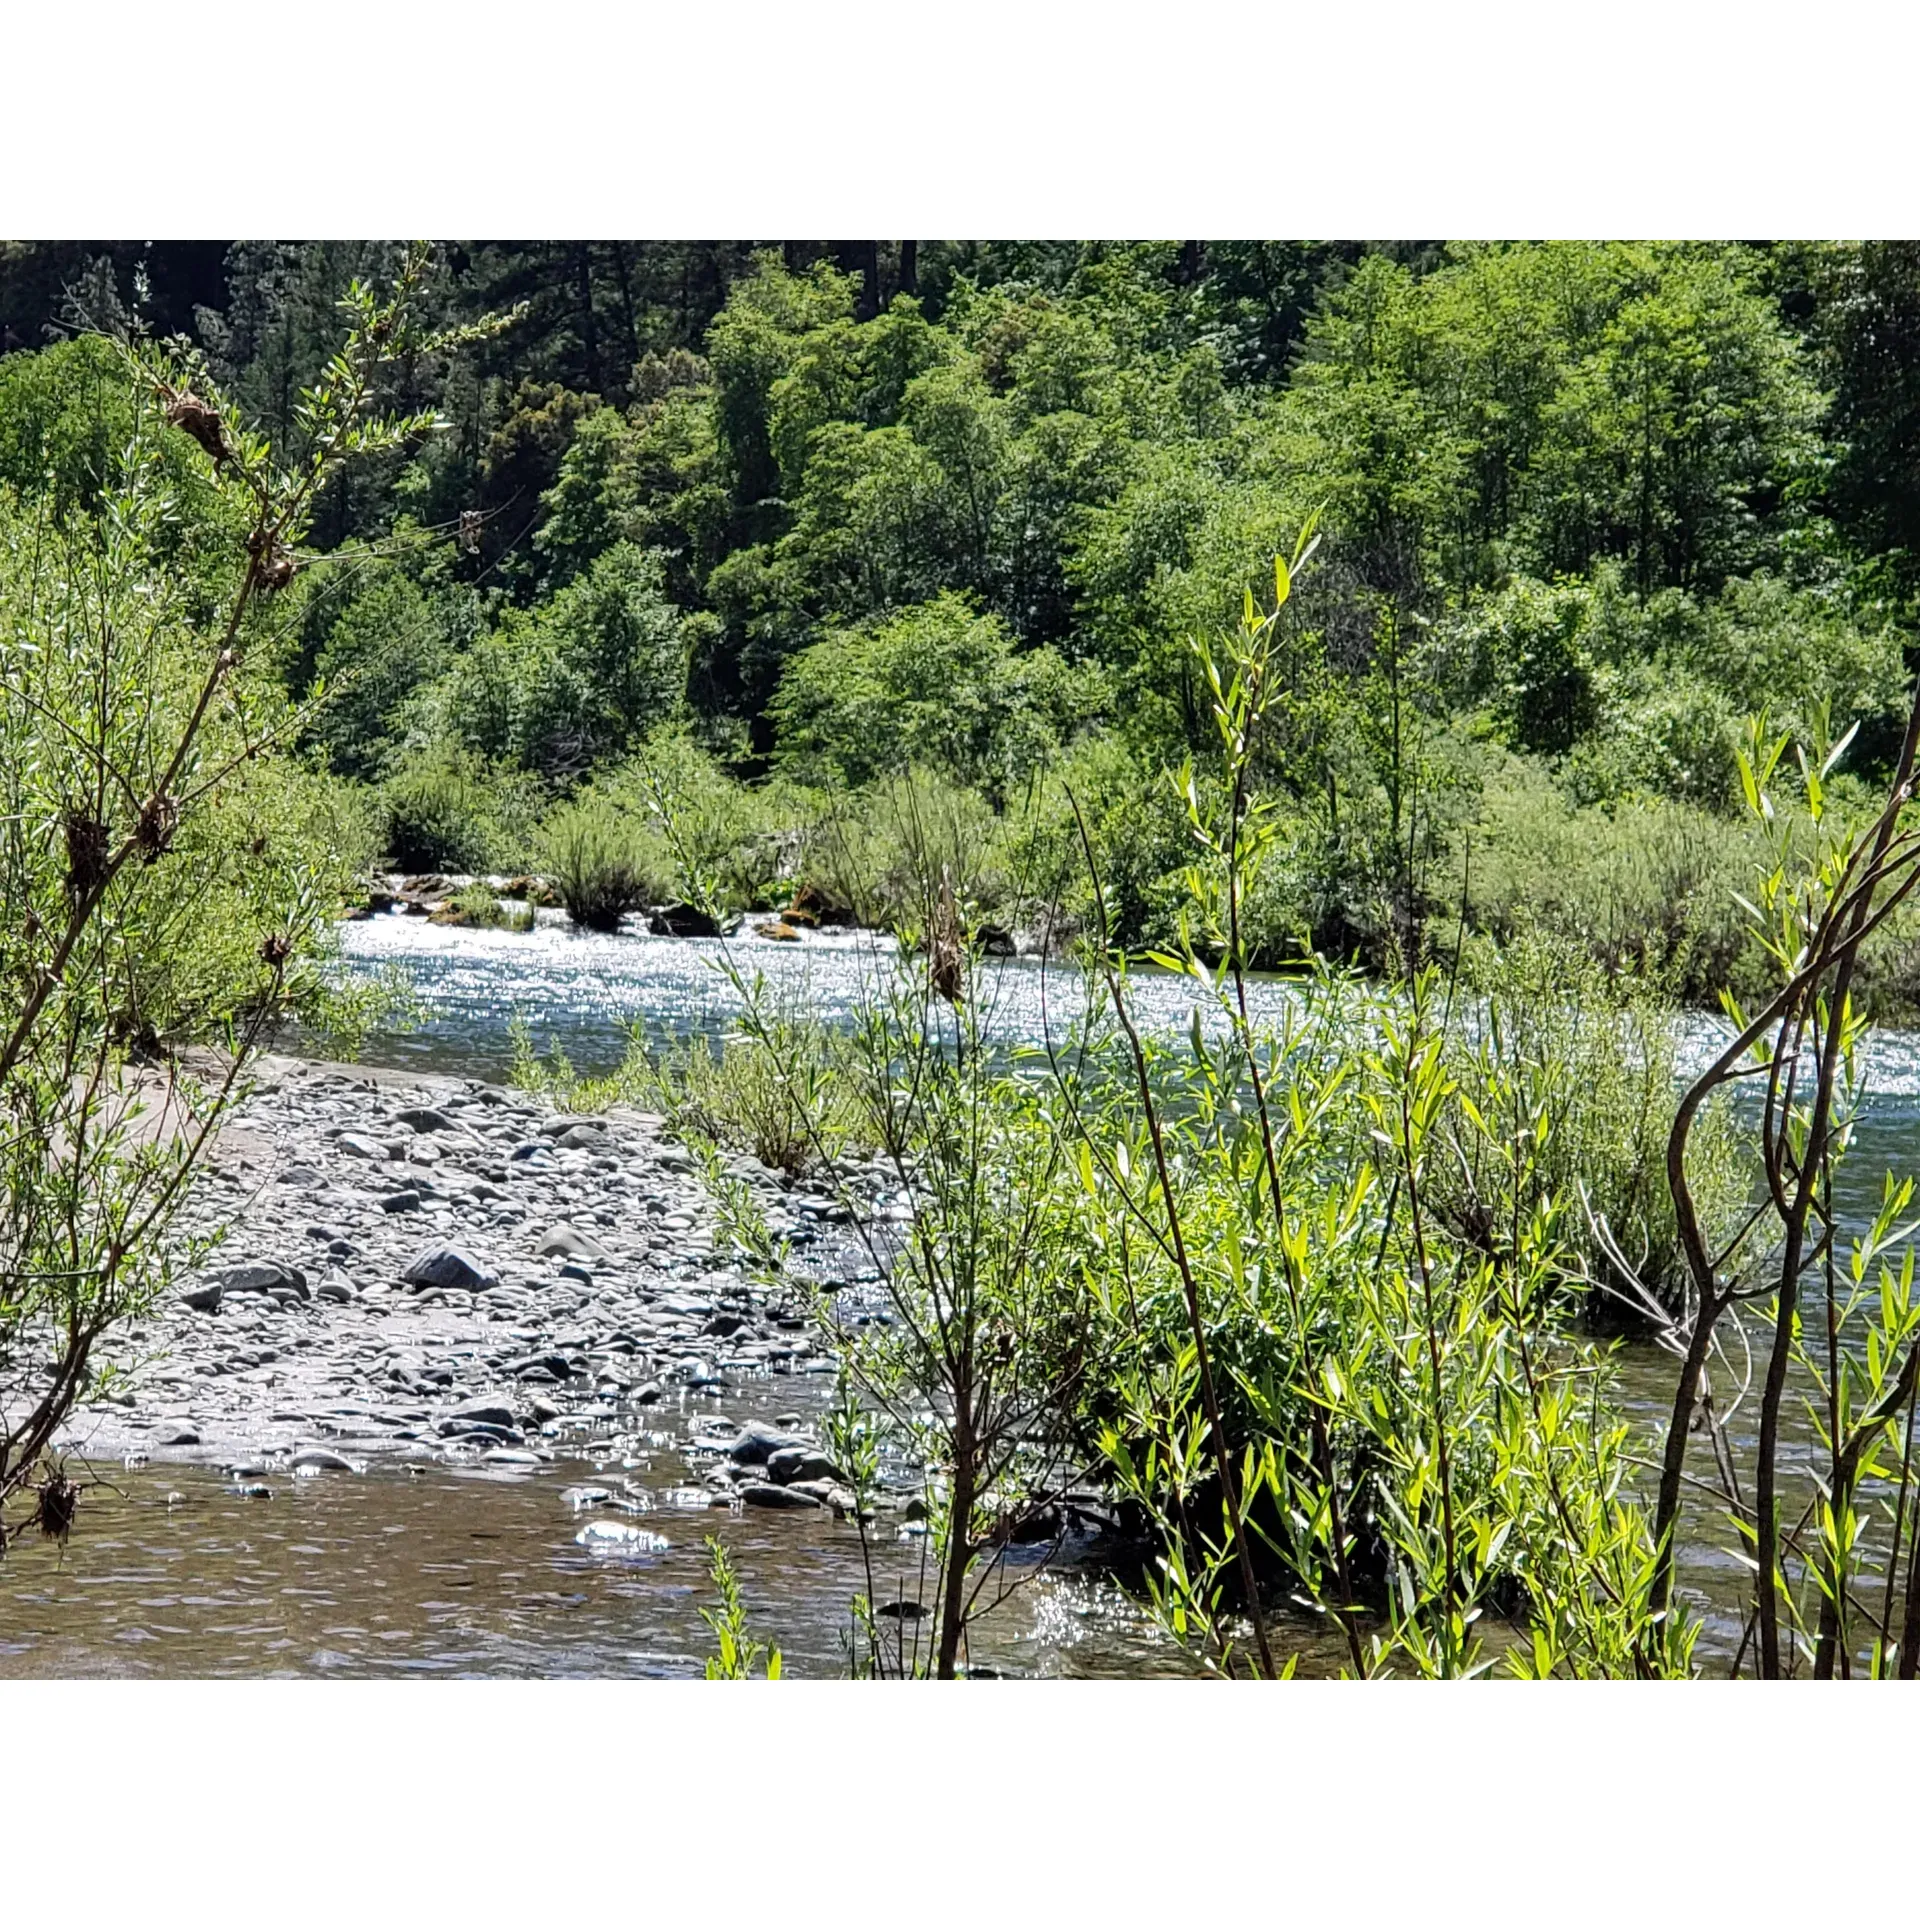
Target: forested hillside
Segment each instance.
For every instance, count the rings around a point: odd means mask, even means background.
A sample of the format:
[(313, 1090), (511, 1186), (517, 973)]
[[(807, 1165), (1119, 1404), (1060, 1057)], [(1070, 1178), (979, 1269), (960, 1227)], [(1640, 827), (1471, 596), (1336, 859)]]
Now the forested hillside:
[[(1084, 918), (1092, 903), (1070, 807), (1089, 820), (1118, 930), (1130, 943), (1170, 939), (1191, 852), (1181, 768), (1204, 790), (1218, 741), (1190, 638), (1272, 603), (1274, 559), (1316, 515), (1321, 539), (1284, 662), (1286, 700), (1259, 767), (1277, 836), (1254, 898), (1256, 948), (1276, 965), (1308, 946), (1377, 966), (1538, 926), (1698, 1000), (1742, 979), (1739, 893), (1750, 861), (1735, 754), (1753, 712), (1821, 751), (1857, 728), (1834, 791), (1842, 813), (1897, 747), (1920, 550), (1920, 247), (1900, 244), (654, 243), (455, 243), (436, 249), (428, 298), (436, 325), (494, 324), (391, 368), (383, 404), (440, 415), (441, 429), (354, 467), (319, 498), (308, 552), (276, 605), (273, 670), (291, 696), (322, 694), (302, 774), (355, 816), (367, 856), (414, 869), (583, 872), (637, 902), (672, 885), (644, 800), (649, 780), (697, 797), (709, 853), (738, 903), (783, 904), (795, 885), (882, 901), (903, 811), (951, 836), (958, 881), (1020, 933), (1020, 891), (1036, 872)], [(245, 242), (0, 248), (0, 488), (84, 513), (111, 457), (112, 350), (87, 329), (182, 335), (274, 442), (295, 457), (312, 430), (298, 399), (324, 368), (348, 283), (392, 271), (393, 246)], [(1897, 939), (1873, 965), (1881, 1005), (1911, 1003), (1920, 974)]]

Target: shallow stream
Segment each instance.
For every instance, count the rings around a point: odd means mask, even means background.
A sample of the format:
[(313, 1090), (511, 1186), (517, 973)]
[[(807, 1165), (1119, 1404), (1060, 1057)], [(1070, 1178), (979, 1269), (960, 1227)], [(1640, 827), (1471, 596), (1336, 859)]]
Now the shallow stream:
[[(559, 1439), (552, 1464), (520, 1469), (388, 1468), (275, 1479), (270, 1499), (240, 1497), (219, 1474), (186, 1466), (105, 1464), (65, 1547), (24, 1538), (0, 1565), (0, 1674), (697, 1675), (714, 1643), (698, 1612), (714, 1602), (701, 1542), (717, 1533), (735, 1555), (756, 1635), (779, 1643), (794, 1674), (845, 1673), (850, 1599), (872, 1583), (879, 1606), (924, 1596), (917, 1536), (881, 1539), (864, 1562), (856, 1531), (822, 1514), (675, 1507), (672, 1488), (686, 1478), (671, 1433), (610, 1435), (582, 1426)], [(642, 1017), (659, 1033), (722, 1033), (737, 1004), (707, 942), (573, 933), (548, 915), (531, 935), (444, 930), (394, 915), (347, 928), (347, 955), (356, 968), (401, 967), (429, 1018), (413, 1032), (376, 1038), (369, 1064), (503, 1081), (510, 1065), (509, 1021), (520, 1013), (541, 1047), (556, 1039), (582, 1071), (605, 1070), (625, 1051), (623, 1024)], [(1010, 1569), (1008, 1597), (975, 1631), (970, 1661), (982, 1673), (1133, 1676), (1183, 1671), (1179, 1657), (1096, 1571), (1077, 1571), (1072, 1557)], [(1883, 1168), (1903, 1175), (1920, 1165), (1920, 1037), (1891, 1034), (1870, 1043), (1871, 1100), (1842, 1209), (1857, 1216), (1876, 1198)], [(732, 950), (782, 992), (828, 1018), (849, 1018), (875, 975), (897, 963), (890, 944), (852, 933), (778, 945), (741, 934)], [(1082, 1007), (1074, 970), (1010, 961), (993, 968), (996, 1031), (1004, 1043), (1059, 1039)], [(1682, 1584), (1708, 1617), (1704, 1645), (1732, 1653), (1744, 1576), (1716, 1536), (1682, 1542)], [(1641, 1347), (1624, 1357), (1627, 1408), (1656, 1445), (1671, 1394), (1671, 1362)], [(827, 1391), (820, 1380), (744, 1382), (722, 1411), (760, 1418), (785, 1410), (818, 1421)], [(1170, 1032), (1186, 1025), (1197, 999), (1188, 982), (1160, 975), (1139, 981), (1141, 1017)], [(597, 1513), (659, 1535), (665, 1549), (628, 1557), (576, 1539)], [(1304, 1621), (1285, 1635), (1311, 1668), (1332, 1648)], [(1705, 1018), (1689, 1022), (1687, 1052), (1705, 1056), (1718, 1030)], [(1286, 988), (1264, 983), (1255, 1014), (1276, 1012)], [(601, 1488), (626, 1507), (584, 1505), (577, 1488)]]

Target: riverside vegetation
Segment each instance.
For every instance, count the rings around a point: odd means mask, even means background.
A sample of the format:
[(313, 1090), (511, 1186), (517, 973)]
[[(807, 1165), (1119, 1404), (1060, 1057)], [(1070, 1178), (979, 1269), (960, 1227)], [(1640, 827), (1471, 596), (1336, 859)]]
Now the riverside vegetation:
[[(884, 1334), (840, 1334), (850, 1397), (834, 1433), (843, 1474), (859, 1494), (878, 1444), (926, 1449), (939, 1469), (929, 1671), (956, 1673), (970, 1617), (1005, 1593), (1009, 1549), (1057, 1535), (1088, 1486), (1112, 1499), (1118, 1529), (1147, 1537), (1145, 1586), (1162, 1624), (1213, 1672), (1273, 1676), (1282, 1670), (1267, 1617), (1275, 1601), (1325, 1619), (1352, 1674), (1672, 1675), (1695, 1671), (1696, 1629), (1673, 1586), (1682, 1501), (1706, 1488), (1755, 1577), (1735, 1672), (1914, 1675), (1920, 1650), (1912, 1434), (1920, 1329), (1905, 1222), (1913, 1185), (1892, 1180), (1869, 1232), (1843, 1246), (1832, 1191), (1858, 1095), (1854, 959), (1920, 878), (1920, 838), (1903, 826), (1920, 720), (1916, 702), (1886, 805), (1868, 827), (1848, 832), (1826, 814), (1825, 787), (1847, 743), (1799, 754), (1796, 805), (1773, 797), (1788, 740), (1754, 725), (1736, 764), (1774, 861), (1757, 876), (1756, 942), (1776, 977), (1758, 1009), (1727, 1008), (1740, 1031), (1675, 1108), (1671, 1059), (1623, 1006), (1533, 953), (1508, 961), (1472, 1007), (1432, 968), (1386, 989), (1318, 972), (1278, 1033), (1249, 1021), (1243, 907), (1279, 837), (1247, 784), (1279, 688), (1288, 602), (1312, 543), (1302, 541), (1233, 640), (1196, 649), (1224, 753), (1225, 800), (1185, 785), (1195, 847), (1176, 964), (1220, 1000), (1226, 1036), (1171, 1049), (1144, 1036), (1130, 1009), (1129, 964), (1106, 930), (1086, 957), (1095, 1014), (1039, 1057), (999, 1061), (989, 1041), (991, 990), (968, 960), (969, 916), (945, 872), (929, 879), (923, 964), (870, 1008), (840, 1064), (917, 1210), (901, 1244), (876, 1248), (894, 1310)], [(1682, 1361), (1661, 1463), (1641, 1462), (1609, 1395), (1609, 1356), (1579, 1329), (1598, 1287), (1640, 1311)], [(731, 959), (742, 1001), (740, 1035), (785, 1078), (797, 1128), (821, 1082)], [(1745, 1314), (1766, 1356), (1750, 1487), (1733, 1438), (1747, 1384), (1728, 1347)], [(1735, 1153), (1729, 1086), (1756, 1074), (1765, 1082), (1761, 1196)], [(1813, 1458), (1788, 1465), (1781, 1422), (1792, 1371), (1811, 1393)], [(865, 1613), (873, 1672), (914, 1670), (885, 1640)], [(1685, 1468), (1698, 1429), (1716, 1477), (1704, 1483)], [(1798, 1304), (1817, 1285), (1821, 1326), (1810, 1331)], [(1100, 899), (1099, 848), (1083, 850)]]
[[(706, 1170), (720, 1240), (759, 1282), (808, 1289), (732, 1153), (839, 1188), (889, 1307), (860, 1325), (814, 1288), (815, 1340), (840, 1366), (825, 1463), (865, 1540), (886, 1459), (924, 1466), (929, 1578), (912, 1610), (854, 1596), (856, 1670), (963, 1672), (970, 1626), (1073, 1530), (1098, 1529), (1170, 1635), (1216, 1674), (1287, 1672), (1281, 1619), (1318, 1622), (1309, 1664), (1359, 1674), (1679, 1675), (1702, 1666), (1675, 1567), (1681, 1530), (1711, 1526), (1754, 1576), (1738, 1671), (1913, 1675), (1920, 1666), (1920, 1517), (1913, 1452), (1920, 1331), (1902, 1183), (1850, 1246), (1834, 1198), (1859, 1101), (1863, 1019), (1908, 1006), (1916, 730), (1901, 639), (1912, 591), (1896, 444), (1874, 438), (1901, 395), (1871, 342), (1920, 296), (1911, 249), (1580, 245), (1405, 249), (897, 249), (853, 276), (794, 252), (729, 256), (703, 304), (637, 272), (672, 251), (563, 250), (582, 273), (558, 302), (533, 250), (407, 250), (391, 304), (353, 282), (347, 347), (327, 357), (310, 322), (362, 249), (236, 249), (196, 350), (141, 337), (155, 279), (102, 262), (70, 291), (70, 312), (122, 329), (0, 359), (7, 596), (8, 958), (5, 1481), (53, 1532), (72, 1522), (73, 1486), (46, 1448), (75, 1404), (112, 1386), (92, 1354), (198, 1258), (186, 1196), (261, 1040), (289, 1012), (351, 1028), (376, 1010), (326, 989), (326, 931), (367, 867), (542, 871), (581, 926), (659, 905), (710, 929), (759, 904), (894, 929), (907, 959), (841, 1036), (774, 1002), (728, 941), (738, 1032), (721, 1054), (647, 1047), (598, 1086), (523, 1047), (519, 1078), (566, 1106), (653, 1105)], [(1088, 1013), (1037, 1051), (996, 1040), (990, 955), (1020, 946), (1082, 972)], [(1678, 1384), (1657, 1458), (1616, 1409), (1606, 1338), (1627, 1328), (1668, 1345)], [(1135, 1019), (1130, 982), (1146, 964), (1183, 971), (1217, 1015), (1174, 1045)], [(1678, 998), (1724, 1005), (1729, 1046), (1682, 1097), (1663, 1010)], [(718, 1558), (720, 1673), (758, 1658), (732, 1573)], [(1249, 1015), (1249, 974), (1284, 961), (1298, 990), (1277, 1031)], [(510, 385), (501, 341), (592, 377)], [(605, 272), (619, 289), (631, 363), (609, 360)], [(911, 1204), (874, 1217), (874, 1164)], [(31, 284), (32, 249), (7, 255), (6, 298)], [(457, 916), (491, 921), (492, 889), (469, 888)]]
[[(316, 496), (311, 563), (280, 591), (266, 680), (313, 707), (299, 763), (354, 839), (403, 872), (550, 873), (585, 926), (664, 899), (674, 876), (639, 790), (662, 767), (676, 779), (723, 876), (722, 907), (786, 907), (798, 879), (819, 909), (902, 915), (915, 893), (890, 789), (905, 777), (962, 856), (968, 893), (1023, 946), (1087, 930), (1094, 914), (1067, 791), (1101, 837), (1111, 930), (1130, 946), (1172, 943), (1188, 855), (1184, 803), (1160, 775), (1191, 760), (1203, 787), (1220, 769), (1188, 634), (1211, 626), (1316, 510), (1323, 541), (1253, 783), (1285, 844), (1243, 906), (1249, 953), (1265, 966), (1313, 953), (1380, 973), (1542, 930), (1700, 1007), (1763, 982), (1734, 901), (1759, 850), (1735, 773), (1744, 716), (1763, 707), (1798, 737), (1860, 729), (1826, 796), (1829, 809), (1863, 818), (1899, 744), (1911, 592), (1911, 397), (1885, 347), (1920, 315), (1920, 253), (1906, 244), (1157, 245), (530, 243), (433, 248), (413, 296), (442, 337), (377, 372), (377, 398), (447, 429), (374, 451)], [(276, 445), (299, 438), (298, 395), (329, 363), (338, 293), (401, 258), (382, 244), (0, 250), (0, 319), (22, 349), (0, 357), (0, 480), (60, 517), (92, 511), (124, 429), (112, 347), (87, 335), (40, 344), (60, 324), (181, 333)], [(1910, 1017), (1916, 947), (1903, 915), (1863, 960), (1854, 991), (1879, 1016)], [(1045, 853), (1054, 926), (1011, 926), (1012, 895)]]

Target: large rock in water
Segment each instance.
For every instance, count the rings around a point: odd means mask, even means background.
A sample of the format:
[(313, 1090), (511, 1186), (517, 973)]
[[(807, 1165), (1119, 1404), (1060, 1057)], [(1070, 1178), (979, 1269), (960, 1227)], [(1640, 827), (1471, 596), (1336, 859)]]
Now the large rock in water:
[(400, 1275), (400, 1281), (417, 1292), (432, 1288), (463, 1289), (478, 1293), (501, 1285), (498, 1276), (461, 1248), (444, 1242), (416, 1258)]
[(438, 1424), (442, 1433), (452, 1429), (485, 1428), (516, 1435), (521, 1421), (518, 1412), (509, 1400), (491, 1396), (481, 1396), (463, 1402), (451, 1409)]
[(812, 1495), (792, 1486), (781, 1486), (766, 1482), (747, 1482), (740, 1489), (742, 1504), (759, 1508), (778, 1509), (819, 1509), (824, 1503)]
[(652, 934), (688, 938), (718, 938), (723, 931), (721, 924), (703, 910), (689, 903), (680, 902), (654, 909), (649, 918), (649, 930)]
[(764, 1466), (776, 1452), (793, 1449), (796, 1437), (787, 1431), (756, 1421), (749, 1421), (729, 1449), (729, 1457), (737, 1464), (743, 1466)]
[(829, 1482), (839, 1478), (838, 1472), (831, 1459), (812, 1446), (786, 1445), (769, 1455), (765, 1463), (770, 1479), (777, 1485), (791, 1485), (797, 1482)]

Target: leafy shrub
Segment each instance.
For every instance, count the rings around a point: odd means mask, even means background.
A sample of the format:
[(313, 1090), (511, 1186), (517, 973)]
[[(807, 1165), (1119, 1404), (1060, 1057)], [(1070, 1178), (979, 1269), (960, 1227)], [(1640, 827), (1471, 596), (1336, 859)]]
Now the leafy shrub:
[(773, 706), (783, 761), (794, 774), (859, 787), (918, 764), (998, 794), (1036, 770), (1105, 704), (1105, 692), (1096, 675), (1071, 667), (1050, 647), (1017, 652), (1013, 634), (996, 615), (981, 612), (963, 596), (949, 592), (867, 629), (839, 631), (805, 649), (787, 667)]
[(502, 900), (484, 881), (475, 881), (456, 891), (432, 916), (436, 923), (481, 929), (530, 932), (536, 922), (534, 906)]
[(1468, 925), (1506, 945), (1535, 930), (1577, 942), (1605, 969), (1658, 979), (1670, 992), (1695, 1003), (1714, 1004), (1720, 987), (1744, 980), (1746, 944), (1735, 896), (1748, 884), (1753, 844), (1744, 826), (1716, 813), (1670, 800), (1627, 800), (1612, 810), (1579, 806), (1536, 764), (1511, 759), (1488, 781), (1474, 834), (1467, 906)]
[[(716, 758), (681, 731), (669, 730), (650, 740), (637, 754), (597, 784), (608, 805), (626, 814), (658, 877), (657, 898), (701, 896), (724, 917), (750, 907), (776, 904), (791, 883), (802, 833), (781, 803), (729, 776)], [(663, 817), (673, 820), (671, 843), (663, 830)]]
[(155, 865), (141, 937), (128, 943), (122, 959), (129, 1030), (167, 1045), (209, 1031), (229, 1008), (250, 1006), (263, 986), (260, 956), (265, 943), (294, 919), (306, 929), (298, 945), (309, 958), (290, 965), (280, 988), (288, 1012), (307, 1020), (336, 987), (320, 960), (330, 945), (333, 916), (357, 893), (379, 844), (370, 812), (355, 789), (284, 759), (243, 763), (222, 792), (220, 809), (201, 812), (182, 826), (167, 859)]
[(542, 847), (546, 868), (563, 907), (575, 925), (601, 931), (618, 931), (624, 916), (664, 893), (657, 867), (649, 866), (646, 848), (630, 815), (595, 792), (554, 812), (542, 831)]
[(531, 784), (507, 770), (491, 767), (462, 752), (441, 748), (388, 779), (378, 790), (386, 855), (398, 871), (410, 873), (512, 871), (524, 867), (537, 801)]
[[(409, 313), (428, 260), (411, 249), (391, 306), (357, 283), (348, 296), (350, 337), (300, 403), (313, 437), (289, 471), (206, 375), (146, 342), (90, 344), (72, 363), (119, 368), (100, 421), (118, 457), (62, 501), (57, 485), (22, 502), (0, 485), (0, 911), (7, 932), (0, 995), (0, 1399), (8, 1408), (0, 1451), (0, 1509), (41, 1468), (40, 1524), (63, 1535), (74, 1519), (75, 1489), (44, 1451), (76, 1407), (113, 1381), (101, 1349), (114, 1324), (147, 1311), (208, 1246), (181, 1218), (257, 1049), (302, 996), (324, 987), (327, 934), (355, 859), (354, 810), (329, 783), (280, 762), (299, 717), (270, 671), (278, 623), (265, 601), (293, 576), (313, 501), (347, 451), (393, 453), (426, 422), (367, 418), (361, 398), (386, 388), (390, 362), (434, 350)], [(199, 1037), (216, 1043), (212, 1055), (189, 1067), (176, 1043)]]

